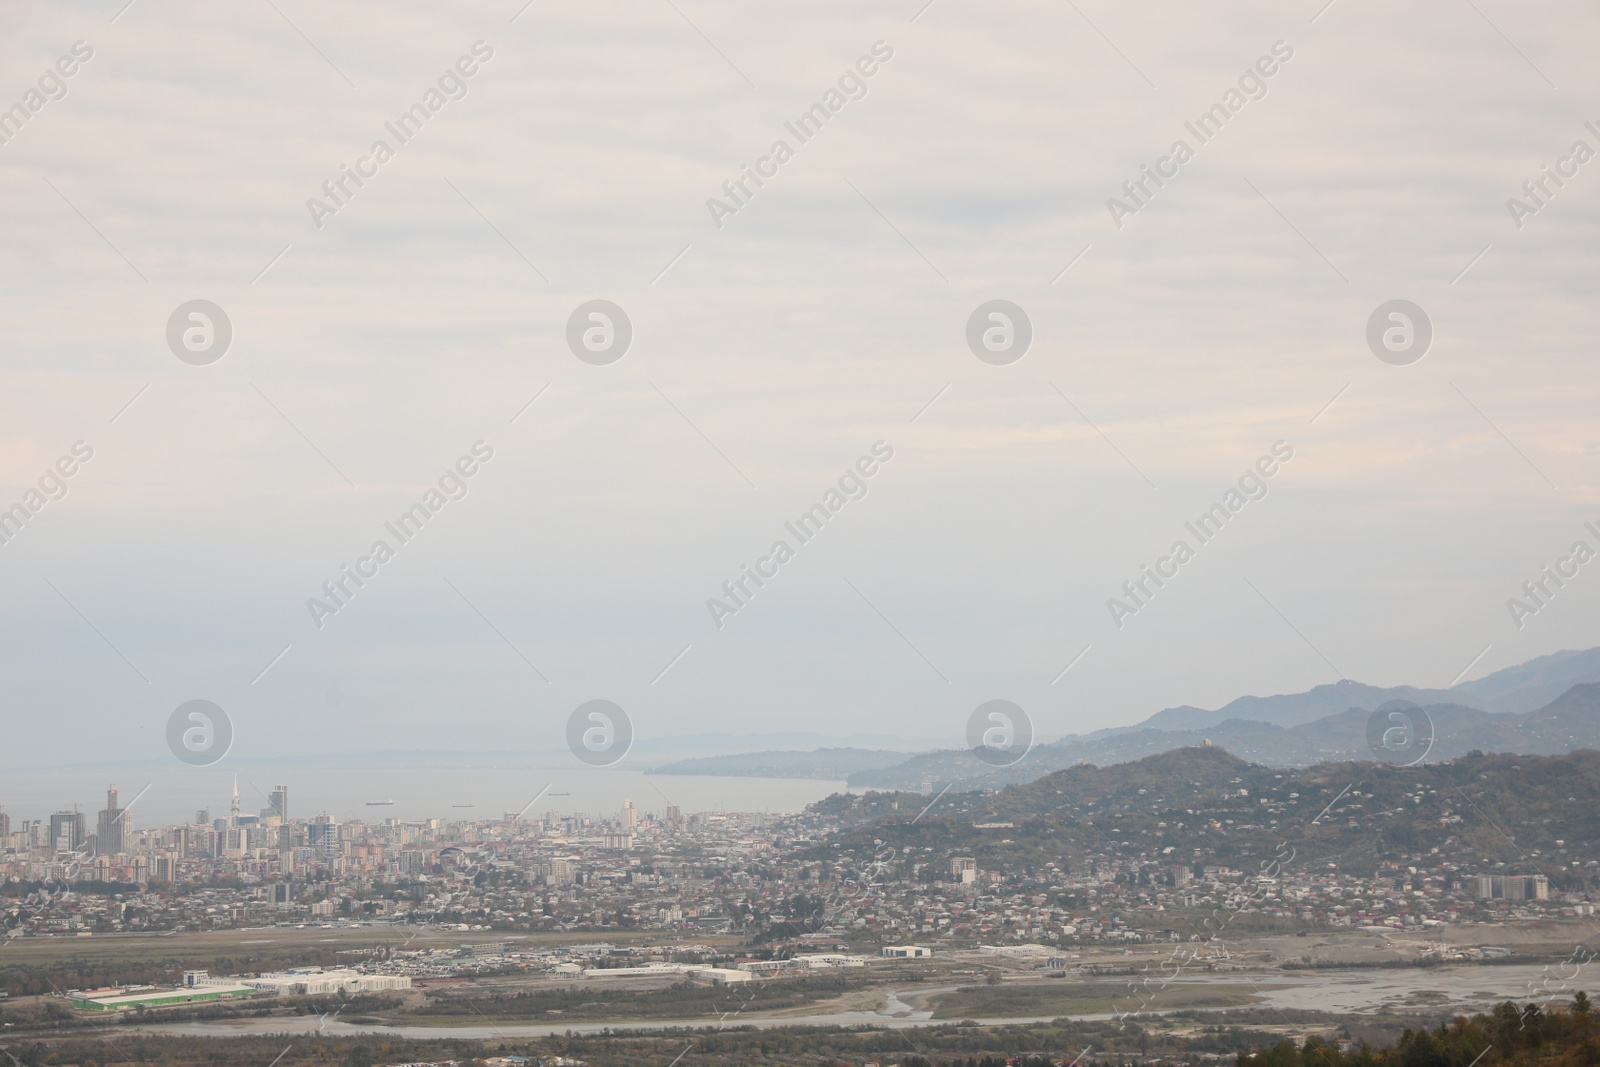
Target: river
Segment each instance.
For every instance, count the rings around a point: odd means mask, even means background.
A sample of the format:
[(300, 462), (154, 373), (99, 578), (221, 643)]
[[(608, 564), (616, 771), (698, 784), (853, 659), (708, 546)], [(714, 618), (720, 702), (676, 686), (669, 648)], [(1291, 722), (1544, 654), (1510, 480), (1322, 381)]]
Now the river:
[[(1559, 968), (1533, 964), (1482, 966), (1468, 965), (1360, 971), (1243, 972), (1175, 978), (1174, 983), (1243, 983), (1257, 987), (1261, 1006), (1346, 1013), (1374, 1012), (1382, 1008), (1447, 1008), (1471, 1013), (1505, 1000), (1528, 1000), (1542, 987), (1547, 997), (1560, 988), (1554, 980), (1544, 987), (1547, 974), (1555, 974)], [(128, 1026), (145, 1032), (199, 1036), (261, 1034), (347, 1036), (376, 1033), (415, 1039), (504, 1039), (611, 1030), (654, 1030), (672, 1026), (707, 1027), (717, 1023), (706, 1017), (684, 1020), (456, 1026), (446, 1027), (357, 1024), (330, 1017), (304, 1016), (291, 1019), (251, 1019)], [(838, 1012), (776, 1017), (730, 1017), (722, 1025), (751, 1025), (756, 1027), (869, 1025), (892, 1028), (944, 1025), (951, 1020), (934, 1020), (929, 1012), (913, 1010), (902, 997), (920, 997), (955, 990), (954, 985), (887, 991), (886, 1012)], [(1042, 1022), (1057, 1016), (979, 1018), (983, 1024)], [(1109, 1012), (1072, 1016), (1084, 1020), (1110, 1019)], [(1159, 1012), (1159, 995), (1150, 1009)], [(1560, 990), (1564, 999), (1574, 990)]]

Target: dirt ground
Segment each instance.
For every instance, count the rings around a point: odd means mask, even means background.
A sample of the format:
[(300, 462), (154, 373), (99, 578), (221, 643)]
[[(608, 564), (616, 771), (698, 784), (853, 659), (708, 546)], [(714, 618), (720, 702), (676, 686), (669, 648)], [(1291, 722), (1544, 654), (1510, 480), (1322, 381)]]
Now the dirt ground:
[(1229, 944), (1230, 951), (1252, 963), (1369, 963), (1414, 959), (1429, 950), (1486, 947), (1507, 948), (1520, 957), (1566, 956), (1580, 943), (1600, 947), (1600, 926), (1577, 920), (1450, 925), (1413, 931), (1371, 928), (1312, 933), (1305, 937), (1291, 936), (1260, 937)]

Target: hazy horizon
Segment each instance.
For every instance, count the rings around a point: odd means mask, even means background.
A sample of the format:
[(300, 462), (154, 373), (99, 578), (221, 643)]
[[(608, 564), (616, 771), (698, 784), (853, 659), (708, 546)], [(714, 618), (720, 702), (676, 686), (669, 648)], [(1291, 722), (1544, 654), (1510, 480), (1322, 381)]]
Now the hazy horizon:
[[(626, 708), (636, 737), (807, 732), (960, 739), (980, 703), (1015, 700), (1048, 738), (1339, 680), (1439, 688), (1562, 649), (1590, 648), (1599, 584), (1584, 561), (1524, 615), (1509, 606), (1581, 541), (1599, 547), (1592, 344), (1596, 168), (1573, 145), (1600, 149), (1599, 77), (1581, 46), (1600, 20), (1590, 7), (1333, 2), (1168, 10), (1097, 3), (974, 8), (947, 0), (753, 9), (717, 2), (248, 7), (119, 0), (12, 10), (0, 46), (3, 144), (0, 507), (30, 514), (0, 545), (6, 757), (13, 766), (168, 758), (168, 718), (187, 700), (215, 701), (234, 720), (238, 745), (214, 770), (311, 751), (561, 751), (575, 707), (602, 698)], [(977, 356), (968, 319), (996, 299), (1026, 312), (1032, 343), (1015, 363)], [(1432, 335), (1420, 360), (1378, 358), (1368, 320), (1397, 299), (1421, 305)], [(632, 339), (614, 362), (579, 357), (568, 320), (595, 299), (623, 308)], [(222, 308), (232, 339), (214, 362), (178, 355), (191, 300)], [(790, 550), (761, 584), (727, 592), (782, 541)], [(1181, 539), (1192, 551), (1162, 583), (1146, 577)], [(358, 586), (345, 577), (382, 540), (391, 551)], [(789, 528), (820, 502), (832, 516), (807, 538)], [(405, 537), (390, 528), (419, 503), (431, 517)], [(1220, 505), (1231, 517), (1207, 538), (1190, 528)]]

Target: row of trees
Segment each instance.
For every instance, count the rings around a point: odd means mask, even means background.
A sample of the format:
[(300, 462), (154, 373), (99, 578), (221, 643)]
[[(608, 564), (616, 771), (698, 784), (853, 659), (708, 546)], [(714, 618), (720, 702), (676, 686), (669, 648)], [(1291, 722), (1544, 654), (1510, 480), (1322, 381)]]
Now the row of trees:
[(1378, 1050), (1363, 1044), (1341, 1051), (1337, 1043), (1331, 1044), (1312, 1037), (1298, 1048), (1288, 1039), (1269, 1049), (1237, 1056), (1237, 1067), (1474, 1067), (1593, 1067), (1600, 1062), (1600, 1029), (1586, 993), (1578, 991), (1566, 1009), (1548, 1010), (1532, 1002), (1520, 1008), (1508, 1000), (1486, 1015), (1459, 1016), (1435, 1029), (1406, 1030), (1395, 1046)]

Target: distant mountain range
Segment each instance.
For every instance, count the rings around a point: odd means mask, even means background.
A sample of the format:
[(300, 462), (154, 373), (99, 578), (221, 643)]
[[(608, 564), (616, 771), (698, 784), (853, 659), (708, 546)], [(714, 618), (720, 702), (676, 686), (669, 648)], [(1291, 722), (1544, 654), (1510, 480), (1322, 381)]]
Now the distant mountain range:
[(1358, 707), (1369, 711), (1388, 701), (1402, 698), (1421, 705), (1452, 704), (1490, 712), (1529, 712), (1545, 706), (1577, 684), (1600, 681), (1600, 648), (1583, 651), (1559, 651), (1444, 690), (1399, 686), (1386, 689), (1348, 680), (1316, 687), (1304, 693), (1264, 697), (1244, 696), (1212, 711), (1185, 705), (1160, 711), (1135, 727), (1168, 730), (1196, 730), (1239, 719), (1291, 728)]
[(832, 748), (809, 751), (776, 751), (696, 758), (656, 768), (656, 773), (782, 777), (845, 777), (852, 788), (926, 791), (952, 784), (959, 788), (993, 787), (1030, 780), (1082, 762), (1100, 766), (1125, 763), (1180, 748), (1213, 744), (1250, 761), (1280, 768), (1374, 758), (1365, 738), (1369, 713), (1389, 701), (1406, 700), (1425, 708), (1433, 722), (1435, 741), (1428, 760), (1445, 759), (1475, 750), (1547, 755), (1600, 746), (1600, 649), (1556, 652), (1444, 690), (1401, 686), (1384, 688), (1346, 680), (1294, 694), (1241, 697), (1215, 710), (1186, 706), (1163, 709), (1137, 725), (1107, 729), (1039, 745), (1014, 767), (994, 769), (962, 749), (944, 749), (903, 757), (894, 751)]

